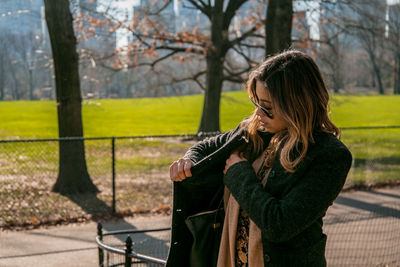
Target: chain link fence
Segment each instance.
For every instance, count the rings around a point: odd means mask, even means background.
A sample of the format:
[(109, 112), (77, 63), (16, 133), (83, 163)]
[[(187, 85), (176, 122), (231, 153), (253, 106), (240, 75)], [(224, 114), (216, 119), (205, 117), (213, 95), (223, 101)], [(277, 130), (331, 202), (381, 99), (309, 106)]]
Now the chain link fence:
[(171, 201), (171, 186), (168, 169), (170, 164), (196, 142), (191, 135), (182, 135), (178, 136), (149, 136), (127, 137), (93, 138), (84, 138), (86, 164), (91, 179), (100, 191), (98, 195), (88, 194), (65, 196), (51, 192), (58, 176), (59, 158), (59, 142), (74, 142), (83, 140), (79, 138), (20, 140), (0, 140), (0, 203), (7, 203), (5, 207), (0, 208), (0, 226), (24, 223), (30, 224), (52, 222), (68, 218), (75, 218), (79, 219), (86, 214), (103, 214), (113, 211), (128, 212), (138, 212), (156, 209), (168, 209)]

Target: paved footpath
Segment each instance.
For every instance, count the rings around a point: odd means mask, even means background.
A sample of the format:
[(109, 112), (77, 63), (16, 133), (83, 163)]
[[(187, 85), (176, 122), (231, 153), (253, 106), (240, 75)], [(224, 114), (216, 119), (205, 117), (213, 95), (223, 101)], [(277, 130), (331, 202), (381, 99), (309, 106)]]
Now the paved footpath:
[[(400, 266), (400, 187), (394, 187), (369, 191), (343, 192), (328, 211), (325, 222), (324, 230), (328, 233), (328, 248), (327, 252), (328, 266), (385, 266), (380, 264), (384, 263), (388, 266)], [(0, 232), (0, 266), (38, 266), (42, 267), (53, 266), (59, 267), (64, 266), (98, 266), (98, 255), (95, 240), (97, 229), (96, 223), (73, 224), (25, 231), (6, 231)], [(128, 229), (145, 229), (162, 227), (170, 225), (170, 217), (161, 215), (155, 216), (146, 216), (142, 215), (105, 223), (104, 227), (105, 231)], [(353, 253), (360, 254), (355, 258)]]

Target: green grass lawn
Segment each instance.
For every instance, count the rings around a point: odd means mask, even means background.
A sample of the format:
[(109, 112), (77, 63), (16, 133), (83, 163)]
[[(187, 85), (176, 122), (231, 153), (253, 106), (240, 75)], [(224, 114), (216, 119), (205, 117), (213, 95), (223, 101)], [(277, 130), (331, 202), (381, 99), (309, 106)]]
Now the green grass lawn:
[[(203, 98), (200, 94), (191, 96), (158, 98), (127, 99), (111, 100), (83, 100), (83, 113), (84, 133), (85, 137), (173, 134), (196, 133), (200, 120)], [(55, 101), (15, 101), (11, 102), (0, 102), (0, 139), (27, 138), (49, 138), (58, 136), (56, 105)], [(388, 125), (400, 125), (400, 96), (362, 96), (338, 95), (331, 98), (331, 116), (334, 122), (341, 127)], [(245, 92), (227, 92), (222, 95), (220, 118), (222, 132), (234, 127), (245, 117), (252, 113), (253, 107)]]
[[(84, 216), (89, 213), (104, 212), (99, 203), (103, 202), (110, 206), (111, 196), (111, 146), (109, 140), (91, 140), (85, 142), (88, 169), (92, 179), (101, 191), (97, 200), (90, 199), (69, 201), (66, 197), (50, 192), (57, 176), (58, 162), (58, 142), (14, 143), (0, 143), (0, 203), (9, 203), (0, 210), (0, 228), (7, 224), (20, 224)], [(84, 100), (83, 107), (84, 132), (86, 137), (151, 135), (196, 133), (200, 119), (202, 106), (202, 95), (179, 97), (131, 99), (117, 100)], [(172, 161), (182, 156), (187, 149), (194, 141), (187, 142), (173, 138), (161, 139), (129, 139), (116, 141), (117, 207), (120, 211), (130, 210), (135, 211), (152, 210), (171, 205), (171, 184), (168, 177), (168, 167)], [(351, 150), (354, 160), (347, 181), (347, 186), (393, 181), (400, 181), (400, 128), (395, 129), (343, 129), (342, 140)], [(15, 102), (0, 102), (0, 139), (51, 138), (57, 137), (57, 126), (56, 105), (54, 101), (19, 101)], [(400, 96), (388, 96), (334, 95), (331, 102), (331, 117), (338, 127), (343, 127), (400, 125)], [(221, 106), (221, 130), (225, 131), (233, 128), (245, 117), (251, 114), (254, 108), (244, 92), (230, 92), (223, 94)]]

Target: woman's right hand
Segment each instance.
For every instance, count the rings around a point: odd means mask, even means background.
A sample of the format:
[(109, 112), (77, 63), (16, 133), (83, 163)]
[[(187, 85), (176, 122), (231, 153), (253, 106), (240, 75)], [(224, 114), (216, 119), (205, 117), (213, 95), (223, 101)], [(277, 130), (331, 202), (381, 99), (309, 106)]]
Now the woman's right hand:
[(192, 161), (188, 158), (180, 158), (180, 159), (174, 162), (170, 165), (170, 177), (172, 181), (182, 181), (188, 177), (191, 177), (192, 175), (190, 170), (193, 165), (194, 165)]

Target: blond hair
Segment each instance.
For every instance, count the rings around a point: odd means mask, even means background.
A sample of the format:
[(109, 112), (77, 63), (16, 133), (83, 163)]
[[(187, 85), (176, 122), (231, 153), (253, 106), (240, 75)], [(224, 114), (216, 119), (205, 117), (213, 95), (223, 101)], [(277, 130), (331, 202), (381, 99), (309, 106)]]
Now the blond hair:
[[(289, 50), (277, 55), (270, 57), (263, 62), (254, 70), (250, 74), (247, 83), (247, 90), (249, 95), (258, 101), (256, 90), (256, 82), (261, 81), (272, 99), (274, 108), (279, 112), (281, 116), (287, 123), (288, 127), (274, 135), (271, 140), (267, 149), (267, 162), (270, 167), (280, 148), (281, 150), (279, 159), (282, 166), (289, 172), (294, 172), (296, 167), (302, 160), (305, 156), (310, 143), (314, 143), (314, 139), (313, 132), (320, 131), (334, 134), (338, 139), (340, 136), (340, 131), (328, 117), (328, 107), (329, 95), (321, 74), (316, 64), (312, 58), (306, 54), (295, 50)], [(261, 129), (255, 113), (250, 117), (243, 121), (241, 127), (245, 128), (245, 134), (252, 142), (252, 153), (258, 155), (262, 152), (264, 146), (262, 138), (256, 132)]]

